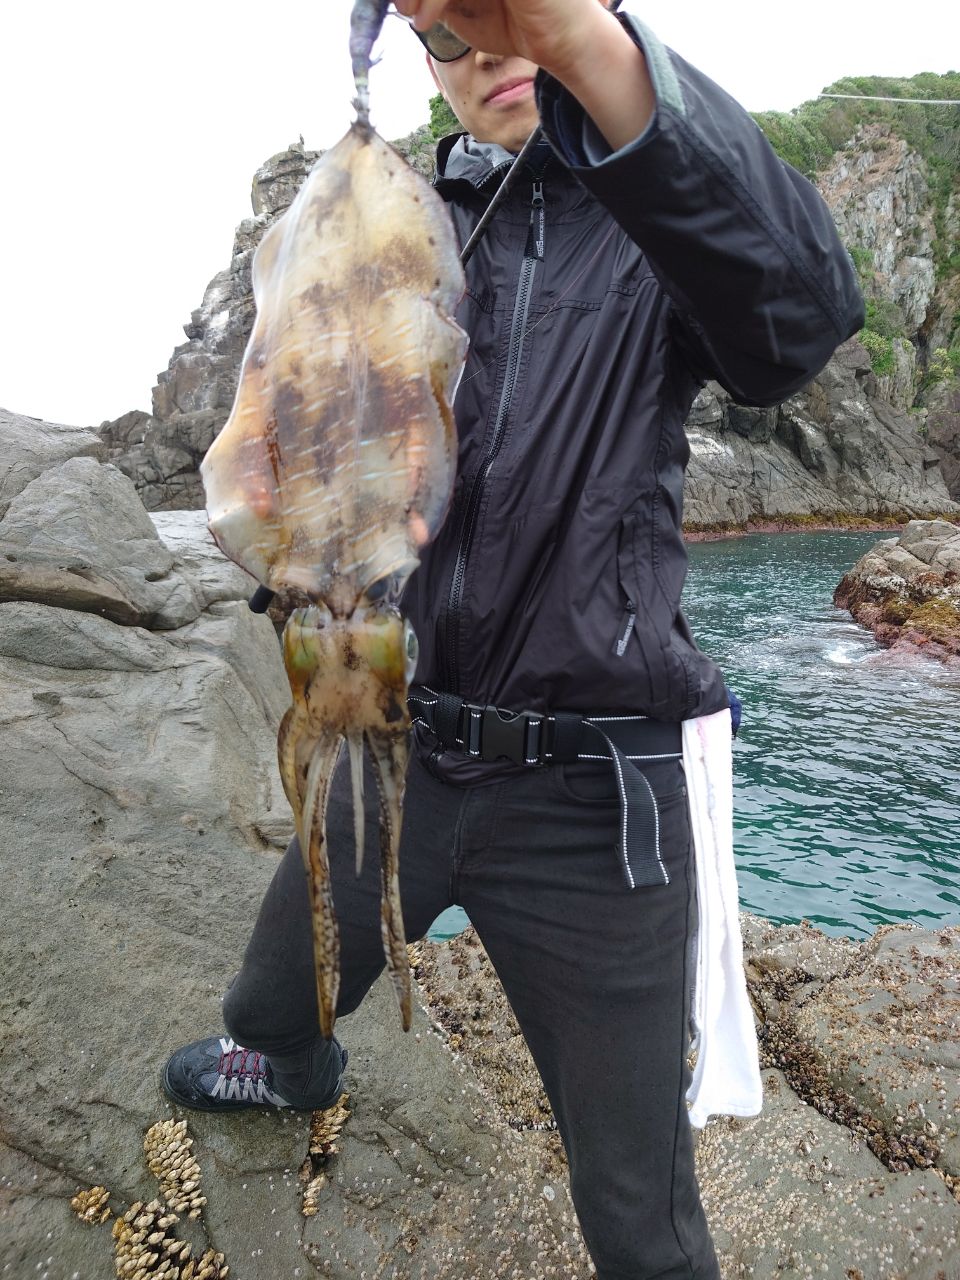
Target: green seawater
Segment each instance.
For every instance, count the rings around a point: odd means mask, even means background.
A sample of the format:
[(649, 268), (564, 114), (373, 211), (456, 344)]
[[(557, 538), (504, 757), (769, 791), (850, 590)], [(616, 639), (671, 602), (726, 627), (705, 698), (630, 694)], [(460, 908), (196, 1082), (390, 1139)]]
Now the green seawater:
[[(800, 533), (753, 536), (692, 545), (684, 606), (699, 645), (720, 664), (729, 685), (745, 703), (743, 725), (734, 746), (735, 854), (742, 907), (780, 923), (805, 919), (829, 933), (864, 937), (881, 924), (911, 921), (927, 927), (960, 923), (960, 671), (926, 658), (884, 650), (843, 611), (833, 608), (831, 594), (842, 576), (883, 533)], [(467, 921), (457, 907), (435, 921), (431, 937), (449, 937)]]

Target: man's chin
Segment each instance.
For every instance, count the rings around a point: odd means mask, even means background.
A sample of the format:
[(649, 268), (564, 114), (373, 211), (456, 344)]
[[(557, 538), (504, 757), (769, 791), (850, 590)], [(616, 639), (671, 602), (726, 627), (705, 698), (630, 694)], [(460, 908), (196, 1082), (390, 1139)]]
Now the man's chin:
[(540, 123), (538, 113), (534, 110), (512, 118), (499, 120), (488, 126), (482, 139), (475, 134), (476, 141), (483, 141), (495, 143), (514, 153), (519, 152), (530, 135)]

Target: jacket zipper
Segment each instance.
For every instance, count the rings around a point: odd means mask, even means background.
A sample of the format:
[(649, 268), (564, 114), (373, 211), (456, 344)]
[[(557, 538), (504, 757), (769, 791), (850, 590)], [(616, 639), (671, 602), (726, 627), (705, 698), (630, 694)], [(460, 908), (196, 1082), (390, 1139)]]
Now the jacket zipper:
[(545, 211), (542, 181), (533, 181), (530, 220), (526, 247), (518, 278), (517, 291), (509, 338), (507, 364), (492, 438), (469, 495), (461, 525), (458, 549), (442, 626), (442, 643), (440, 649), (442, 683), (446, 692), (459, 693), (459, 679), (457, 631), (468, 557), (475, 532), (485, 484), (503, 442), (508, 414), (518, 375), (526, 331), (529, 301), (537, 265), (544, 258)]
[(636, 608), (632, 600), (628, 599), (622, 621), (619, 637), (614, 647), (614, 651), (617, 657), (623, 657), (633, 629), (637, 614)]

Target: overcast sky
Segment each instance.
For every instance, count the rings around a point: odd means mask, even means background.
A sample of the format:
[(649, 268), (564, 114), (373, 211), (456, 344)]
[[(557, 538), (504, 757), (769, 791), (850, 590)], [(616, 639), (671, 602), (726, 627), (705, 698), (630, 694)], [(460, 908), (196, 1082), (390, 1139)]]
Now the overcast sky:
[[(231, 0), (82, 0), (32, 0), (7, 7), (0, 78), (0, 221), (3, 287), (0, 296), (0, 406), (53, 421), (92, 424), (150, 404), (150, 392), (212, 276), (229, 262), (234, 227), (249, 211), (250, 177), (263, 160), (303, 135), (308, 147), (325, 148), (337, 140), (351, 119), (347, 28), (350, 0)], [(843, 75), (942, 72), (960, 67), (960, 4), (916, 10), (898, 0), (874, 0), (868, 7), (808, 0), (805, 5), (625, 0), (672, 47), (706, 71), (750, 110), (791, 109)], [(371, 76), (373, 122), (389, 140), (426, 121), (432, 85), (416, 42), (398, 19), (386, 22), (381, 62)]]

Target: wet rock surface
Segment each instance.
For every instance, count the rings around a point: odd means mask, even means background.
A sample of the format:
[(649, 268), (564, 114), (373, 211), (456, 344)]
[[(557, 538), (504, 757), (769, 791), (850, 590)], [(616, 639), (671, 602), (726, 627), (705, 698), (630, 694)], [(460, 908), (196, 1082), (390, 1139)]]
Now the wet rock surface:
[(849, 610), (857, 621), (871, 629), (882, 644), (917, 650), (949, 662), (960, 662), (960, 526), (944, 520), (911, 520), (897, 537), (882, 540), (867, 552), (842, 579), (834, 594), (834, 604)]
[[(764, 1077), (764, 1111), (755, 1120), (713, 1119), (700, 1134), (697, 1155), (703, 1198), (726, 1278), (823, 1275), (878, 1280), (941, 1280), (960, 1267), (960, 1206), (954, 1172), (960, 1112), (960, 928), (928, 932), (912, 928), (882, 929), (866, 943), (829, 937), (808, 926), (773, 926), (757, 917), (743, 916), (745, 965), (758, 1023)], [(456, 1054), (471, 1065), (486, 1096), (502, 1110), (540, 1159), (543, 1176), (560, 1181), (564, 1163), (540, 1084), (482, 947), (472, 929), (448, 944), (421, 944), (417, 949), (417, 973), (436, 1026)]]

